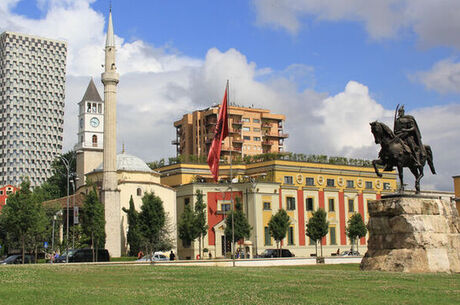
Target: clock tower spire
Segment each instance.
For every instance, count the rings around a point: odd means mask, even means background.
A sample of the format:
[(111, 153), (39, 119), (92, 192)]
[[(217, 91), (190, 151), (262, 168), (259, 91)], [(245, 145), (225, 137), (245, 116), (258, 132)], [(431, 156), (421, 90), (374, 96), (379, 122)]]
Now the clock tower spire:
[(112, 18), (112, 13), (110, 9), (109, 15), (105, 51), (105, 69), (101, 76), (101, 79), (104, 86), (104, 102), (105, 106), (104, 117), (103, 162), (102, 196), (102, 200), (105, 210), (105, 217), (106, 223), (105, 227), (106, 235), (106, 247), (109, 251), (111, 256), (116, 257), (121, 257), (121, 231), (120, 226), (121, 216), (120, 195), (118, 187), (116, 145), (116, 99), (117, 87), (119, 80), (119, 75), (116, 68), (115, 55), (116, 51)]

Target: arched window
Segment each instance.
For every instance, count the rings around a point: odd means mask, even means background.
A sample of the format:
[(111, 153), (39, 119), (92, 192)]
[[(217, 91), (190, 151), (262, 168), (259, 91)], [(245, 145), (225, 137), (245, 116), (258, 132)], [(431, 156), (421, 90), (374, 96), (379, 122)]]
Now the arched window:
[(97, 147), (97, 135), (93, 135), (92, 138), (92, 145), (93, 147)]
[(91, 103), (87, 103), (87, 112), (91, 112)]
[(142, 196), (142, 189), (141, 188), (137, 188), (137, 196)]
[(98, 103), (98, 113), (102, 113), (102, 104), (100, 103)]

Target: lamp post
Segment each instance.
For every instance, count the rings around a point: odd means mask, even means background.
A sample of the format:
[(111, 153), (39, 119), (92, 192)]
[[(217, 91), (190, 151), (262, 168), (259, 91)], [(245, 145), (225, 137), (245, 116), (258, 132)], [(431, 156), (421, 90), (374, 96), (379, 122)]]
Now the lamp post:
[(52, 225), (53, 223), (52, 232), (52, 248), (51, 246), (52, 251), (54, 251), (54, 247), (55, 233), (55, 223), (57, 219), (57, 217), (62, 215), (62, 210), (60, 210), (54, 215), (53, 216), (53, 220)]
[(66, 254), (67, 252), (66, 259), (66, 263), (68, 263), (68, 257), (69, 245), (68, 247), (69, 241), (69, 193), (70, 173), (70, 162), (65, 157), (61, 155), (60, 158), (64, 165), (65, 165), (67, 172), (67, 188), (66, 207)]
[[(74, 230), (75, 220), (75, 181), (73, 180), (69, 181), (71, 182), (73, 189), (73, 208), (72, 206), (73, 214), (73, 222), (72, 239), (72, 249), (75, 249), (75, 234)], [(75, 178), (76, 181), (79, 178)]]

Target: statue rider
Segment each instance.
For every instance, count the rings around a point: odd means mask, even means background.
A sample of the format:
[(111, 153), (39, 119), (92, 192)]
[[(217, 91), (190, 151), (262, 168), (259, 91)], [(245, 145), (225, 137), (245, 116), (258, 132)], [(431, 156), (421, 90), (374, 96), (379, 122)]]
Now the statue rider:
[(426, 157), (426, 153), (425, 148), (421, 140), (421, 134), (415, 119), (412, 115), (405, 115), (404, 104), (398, 110), (397, 108), (398, 115), (395, 120), (394, 127), (394, 131), (395, 135), (401, 139), (404, 143), (408, 145), (411, 151), (410, 152), (416, 163), (416, 166), (421, 166), (421, 157)]

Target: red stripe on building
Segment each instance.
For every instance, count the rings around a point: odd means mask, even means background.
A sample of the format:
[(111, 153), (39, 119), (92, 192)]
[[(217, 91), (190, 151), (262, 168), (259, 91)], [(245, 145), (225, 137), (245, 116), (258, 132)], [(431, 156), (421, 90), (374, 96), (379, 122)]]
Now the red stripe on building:
[(379, 200), (381, 199), (381, 194), (376, 194), (376, 199)]
[[(325, 210), (325, 204), (324, 191), (318, 191), (318, 197), (319, 203), (319, 207)], [(322, 242), (321, 240), (322, 245), (326, 245), (326, 237), (322, 238)]]
[(279, 192), (279, 209), (283, 208), (282, 207), (282, 190), (280, 187)]
[(305, 218), (304, 214), (305, 212), (304, 201), (303, 190), (298, 190), (297, 192), (298, 206), (298, 215), (299, 235), (299, 245), (301, 246), (305, 246)]
[(346, 245), (346, 230), (345, 225), (346, 227), (345, 220), (345, 205), (344, 192), (342, 191), (340, 192), (339, 193), (339, 212), (340, 232), (340, 239), (341, 245)]
[[(364, 220), (365, 220), (364, 209), (364, 202), (363, 193), (359, 193), (358, 196), (358, 208), (359, 212)], [(365, 244), (365, 237), (362, 237), (360, 240), (360, 244), (363, 245)]]

